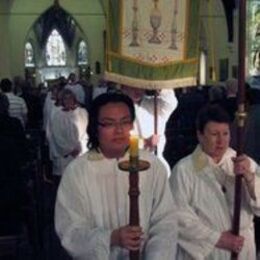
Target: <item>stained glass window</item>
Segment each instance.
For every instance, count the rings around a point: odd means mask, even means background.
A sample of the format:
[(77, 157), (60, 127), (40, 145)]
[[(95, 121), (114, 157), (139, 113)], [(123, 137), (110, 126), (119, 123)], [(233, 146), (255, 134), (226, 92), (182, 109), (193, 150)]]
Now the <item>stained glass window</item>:
[(25, 54), (24, 52), (25, 58), (25, 67), (35, 67), (34, 56), (34, 50), (32, 44), (30, 42), (26, 42), (25, 47)]
[(51, 33), (47, 41), (46, 48), (46, 60), (47, 66), (62, 66), (66, 65), (66, 50), (64, 42), (61, 36), (58, 31), (54, 29)]
[(86, 42), (82, 40), (82, 41), (79, 42), (78, 46), (78, 50), (77, 54), (78, 58), (78, 65), (84, 65), (88, 64), (87, 51), (87, 47)]

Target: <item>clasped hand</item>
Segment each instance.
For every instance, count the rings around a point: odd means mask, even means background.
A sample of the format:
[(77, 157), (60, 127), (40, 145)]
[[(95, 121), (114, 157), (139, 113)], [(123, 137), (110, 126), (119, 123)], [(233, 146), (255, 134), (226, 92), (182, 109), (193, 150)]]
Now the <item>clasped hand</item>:
[(244, 154), (236, 157), (233, 157), (232, 160), (234, 163), (234, 171), (235, 175), (242, 175), (248, 183), (249, 182), (250, 182), (254, 176), (254, 175), (250, 170), (250, 161), (248, 157)]
[(244, 243), (244, 237), (240, 236), (233, 235), (230, 231), (226, 231), (222, 233), (216, 245), (216, 247), (233, 252), (238, 253), (242, 250)]
[(113, 231), (111, 235), (111, 245), (114, 246), (119, 246), (127, 249), (130, 250), (136, 251), (136, 250), (140, 249), (142, 241), (143, 241), (143, 236), (144, 234), (141, 227), (139, 226), (131, 226), (127, 225), (127, 226), (120, 227), (120, 228)]
[(149, 150), (152, 151), (153, 151), (158, 144), (159, 140), (159, 135), (153, 134), (155, 135), (153, 135), (149, 137), (144, 140), (144, 148)]

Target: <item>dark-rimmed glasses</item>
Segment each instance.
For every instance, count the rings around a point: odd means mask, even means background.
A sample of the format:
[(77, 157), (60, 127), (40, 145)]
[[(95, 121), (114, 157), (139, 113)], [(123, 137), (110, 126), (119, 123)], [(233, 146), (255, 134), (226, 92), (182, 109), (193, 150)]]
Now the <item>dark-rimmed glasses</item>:
[(103, 128), (110, 130), (111, 129), (115, 129), (119, 127), (122, 129), (127, 129), (132, 127), (132, 123), (133, 123), (129, 118), (128, 120), (116, 121), (110, 121), (98, 122), (98, 125), (102, 127)]

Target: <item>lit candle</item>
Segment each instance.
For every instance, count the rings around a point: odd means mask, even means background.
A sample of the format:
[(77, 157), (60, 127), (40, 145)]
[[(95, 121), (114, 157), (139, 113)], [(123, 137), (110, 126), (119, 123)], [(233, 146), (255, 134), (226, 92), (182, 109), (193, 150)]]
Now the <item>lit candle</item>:
[(129, 151), (130, 149), (130, 157), (138, 157), (139, 151), (139, 143), (138, 136), (136, 135), (130, 135), (129, 146), (130, 146)]

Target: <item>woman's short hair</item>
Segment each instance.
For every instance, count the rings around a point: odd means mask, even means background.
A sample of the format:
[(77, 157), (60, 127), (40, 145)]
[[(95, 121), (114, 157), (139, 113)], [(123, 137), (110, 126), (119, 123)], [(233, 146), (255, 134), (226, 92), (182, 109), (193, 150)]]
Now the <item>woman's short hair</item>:
[(200, 109), (197, 115), (196, 124), (196, 129), (201, 133), (203, 133), (206, 125), (209, 122), (225, 123), (230, 124), (230, 119), (229, 115), (226, 110), (221, 107), (220, 105), (216, 104), (208, 104)]
[(64, 106), (64, 100), (65, 96), (71, 96), (74, 100), (75, 103), (78, 103), (75, 95), (70, 89), (63, 89), (61, 93), (61, 101), (60, 101), (62, 106)]
[(130, 114), (132, 122), (135, 120), (135, 111), (133, 102), (130, 97), (124, 94), (120, 93), (116, 93), (112, 92), (113, 93), (105, 93), (98, 96), (94, 99), (91, 105), (89, 112), (89, 121), (87, 129), (88, 136), (89, 138), (88, 143), (87, 145), (90, 150), (92, 149), (96, 149), (99, 147), (98, 132), (98, 120), (99, 114), (101, 107), (102, 107), (110, 103), (123, 103), (128, 107)]

